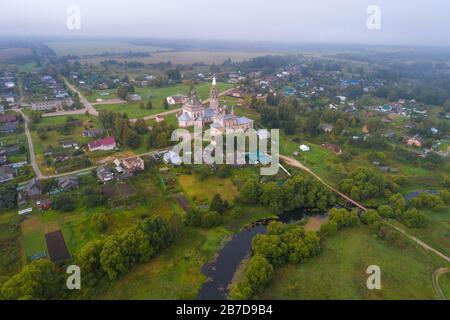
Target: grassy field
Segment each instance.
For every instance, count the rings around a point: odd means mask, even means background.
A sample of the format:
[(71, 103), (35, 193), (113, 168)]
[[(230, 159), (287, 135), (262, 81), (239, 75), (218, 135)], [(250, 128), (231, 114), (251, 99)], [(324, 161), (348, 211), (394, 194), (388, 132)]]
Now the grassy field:
[(20, 231), (16, 227), (19, 222), (19, 217), (16, 211), (0, 212), (0, 286), (7, 278), (20, 270), (22, 260), (21, 257), (21, 252)]
[[(322, 254), (298, 265), (289, 265), (276, 271), (275, 275), (268, 288), (257, 298), (266, 299), (396, 299), (437, 299), (437, 295), (433, 289), (431, 279), (432, 272), (445, 262), (407, 242), (403, 248), (396, 247), (384, 241), (373, 237), (365, 226), (354, 229), (341, 230), (337, 235), (328, 238), (323, 241)], [(367, 277), (366, 270), (369, 265), (378, 265), (381, 269), (381, 290), (368, 290), (366, 286)]]
[[(131, 118), (138, 118), (159, 113), (166, 111), (163, 106), (163, 101), (166, 97), (178, 94), (182, 94), (187, 95), (189, 90), (189, 85), (180, 84), (179, 85), (169, 86), (161, 88), (150, 88), (146, 87), (142, 88), (136, 88), (136, 93), (142, 97), (145, 105), (151, 96), (153, 107), (152, 109), (142, 108), (139, 107), (140, 103), (136, 102), (123, 104), (113, 104), (97, 105), (94, 107), (98, 110), (109, 110), (117, 112), (126, 113)], [(209, 97), (211, 83), (203, 83), (195, 87), (200, 98), (204, 100)], [(218, 83), (217, 86), (219, 93), (233, 87), (233, 85), (224, 83)], [(94, 101), (101, 96), (99, 96), (100, 91), (94, 91), (93, 95), (87, 97), (90, 101)], [(115, 91), (110, 90), (111, 95), (107, 97), (108, 99), (117, 98)], [(179, 106), (170, 106), (169, 110), (181, 107)]]
[(55, 174), (55, 168), (45, 166), (44, 159), (44, 152), (48, 146), (52, 146), (54, 148), (59, 148), (61, 140), (76, 140), (80, 146), (94, 140), (93, 138), (82, 137), (82, 131), (89, 127), (96, 128), (102, 128), (97, 118), (84, 115), (71, 116), (77, 120), (82, 121), (82, 126), (75, 126), (74, 130), (70, 134), (64, 135), (56, 130), (46, 131), (46, 137), (44, 140), (39, 137), (37, 131), (40, 127), (46, 129), (52, 126), (62, 125), (67, 122), (68, 116), (52, 117), (48, 117), (42, 118), (38, 124), (33, 125), (33, 129), (31, 133), (37, 163), (44, 174)]
[(183, 175), (179, 177), (179, 182), (181, 186), (185, 193), (197, 203), (209, 203), (212, 199), (215, 193), (219, 194), (223, 200), (232, 201), (239, 194), (236, 188), (229, 179), (222, 179), (215, 177), (211, 177), (201, 182), (196, 175)]
[(150, 53), (167, 49), (159, 47), (134, 45), (129, 43), (124, 42), (108, 41), (87, 40), (85, 41), (58, 41), (45, 43), (46, 45), (52, 49), (58, 56), (75, 55), (79, 56), (90, 55), (95, 55), (105, 53), (122, 53), (129, 52)]
[[(155, 52), (149, 57), (140, 57), (126, 58), (118, 56), (113, 58), (121, 62), (128, 61), (136, 61), (148, 64), (155, 64), (170, 61), (174, 64), (192, 64), (196, 63), (215, 64), (220, 64), (229, 59), (236, 62), (247, 60), (260, 56), (264, 56), (270, 54), (279, 54), (281, 53), (260, 52), (218, 51), (178, 51), (174, 52)], [(81, 60), (82, 63), (99, 64), (103, 61), (111, 57), (90, 57)]]
[(427, 219), (427, 227), (418, 229), (416, 228), (408, 228), (398, 222), (394, 221), (392, 222), (406, 229), (408, 233), (417, 237), (421, 239), (421, 240), (447, 255), (450, 256), (450, 208), (439, 212), (435, 212), (430, 210), (423, 210), (422, 212), (426, 215)]
[(206, 278), (201, 272), (201, 268), (206, 262), (210, 261), (220, 246), (222, 242), (230, 236), (230, 232), (221, 227), (208, 230), (192, 229), (186, 228), (181, 236), (173, 246), (167, 251), (153, 260), (149, 263), (141, 265), (135, 268), (127, 275), (107, 288), (107, 292), (103, 293), (96, 297), (100, 299), (195, 299), (198, 291)]

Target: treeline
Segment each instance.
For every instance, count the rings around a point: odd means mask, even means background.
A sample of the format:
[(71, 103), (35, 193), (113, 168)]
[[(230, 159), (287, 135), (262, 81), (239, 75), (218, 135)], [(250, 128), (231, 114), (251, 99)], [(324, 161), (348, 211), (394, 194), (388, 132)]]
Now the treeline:
[(321, 249), (319, 236), (314, 232), (311, 231), (305, 232), (303, 227), (297, 224), (284, 224), (280, 222), (271, 222), (267, 228), (267, 234), (255, 236), (252, 242), (252, 249), (253, 255), (250, 259), (242, 277), (232, 289), (231, 296), (234, 299), (245, 300), (250, 299), (262, 291), (272, 278), (275, 269), (283, 266), (289, 263), (299, 263), (320, 253)]
[(123, 231), (104, 240), (94, 240), (83, 246), (76, 255), (75, 260), (77, 264), (83, 270), (85, 277), (88, 277), (89, 281), (94, 283), (105, 276), (112, 280), (128, 272), (133, 265), (150, 261), (155, 255), (171, 244), (174, 239), (174, 234), (169, 225), (165, 220), (160, 217), (150, 217), (143, 220), (134, 226)]
[(355, 227), (360, 225), (360, 220), (358, 216), (358, 209), (354, 209), (350, 211), (344, 208), (332, 208), (329, 212), (329, 221), (321, 225), (320, 230), (321, 234), (328, 236), (336, 234), (340, 229), (348, 227)]
[[(75, 264), (81, 268), (83, 277), (83, 285), (91, 288), (102, 280), (107, 279), (113, 280), (129, 271), (133, 265), (147, 262), (172, 243), (175, 234), (167, 222), (159, 217), (150, 217), (142, 220), (135, 225), (117, 234), (101, 240), (94, 240), (87, 243), (78, 251), (75, 257)], [(35, 260), (27, 265), (17, 274), (8, 279), (0, 289), (1, 298), (9, 300), (16, 300), (62, 299), (67, 297), (68, 290), (65, 286), (65, 273), (56, 271), (56, 266), (47, 259)]]
[(437, 196), (426, 192), (424, 192), (408, 201), (400, 194), (398, 193), (390, 197), (388, 205), (383, 205), (378, 208), (378, 214), (384, 218), (396, 219), (408, 227), (413, 228), (422, 228), (426, 226), (427, 222), (425, 215), (418, 209), (430, 209), (437, 212), (446, 209), (450, 203), (450, 194), (447, 190), (443, 190)]
[(250, 204), (260, 204), (265, 206), (278, 213), (289, 211), (299, 208), (315, 208), (323, 210), (335, 204), (336, 199), (332, 192), (319, 182), (309, 177), (295, 176), (287, 180), (281, 186), (275, 182), (270, 182), (262, 185), (256, 180), (251, 179), (245, 182), (240, 191), (239, 202)]
[(368, 168), (359, 168), (348, 175), (348, 177), (341, 182), (341, 190), (355, 200), (366, 200), (371, 198), (382, 197), (384, 196), (389, 198), (394, 193), (398, 190), (398, 185), (386, 178), (380, 173)]
[(165, 147), (171, 145), (171, 134), (174, 129), (173, 127), (164, 122), (156, 123), (150, 131), (146, 121), (140, 118), (134, 123), (130, 122), (127, 115), (105, 110), (101, 110), (99, 113), (99, 119), (103, 126), (111, 132), (116, 139), (118, 141), (123, 145), (134, 149), (140, 147), (144, 141), (143, 136), (147, 134), (149, 135), (148, 144), (149, 147)]
[(186, 217), (186, 224), (189, 226), (205, 228), (209, 228), (220, 225), (222, 222), (222, 216), (225, 212), (230, 206), (227, 200), (222, 200), (219, 194), (215, 194), (212, 199), (210, 203), (208, 208), (201, 209), (199, 208), (192, 208), (188, 210)]

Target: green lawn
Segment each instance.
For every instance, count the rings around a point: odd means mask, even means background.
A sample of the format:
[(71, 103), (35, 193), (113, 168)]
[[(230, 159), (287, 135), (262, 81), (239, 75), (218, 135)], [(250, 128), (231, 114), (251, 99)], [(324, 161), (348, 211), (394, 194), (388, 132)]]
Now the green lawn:
[[(276, 271), (274, 278), (262, 294), (257, 297), (263, 299), (402, 299), (436, 299), (437, 295), (432, 287), (431, 276), (434, 270), (444, 265), (444, 261), (409, 243), (405, 243), (404, 248), (399, 248), (375, 237), (369, 233), (367, 227), (363, 226), (358, 228), (339, 231), (337, 235), (322, 240), (322, 251), (318, 256), (298, 265), (289, 265)], [(367, 277), (366, 270), (369, 265), (378, 265), (381, 269), (381, 290), (368, 290), (366, 286)]]
[(430, 210), (423, 210), (422, 212), (426, 215), (427, 219), (427, 226), (424, 228), (408, 228), (398, 222), (394, 221), (392, 222), (396, 224), (407, 230), (408, 233), (419, 238), (426, 243), (430, 245), (450, 257), (450, 208), (439, 212), (435, 212)]
[(227, 239), (230, 235), (229, 231), (222, 227), (212, 229), (206, 230), (188, 228), (184, 228), (180, 237), (169, 249), (148, 263), (137, 266), (129, 273), (114, 283), (99, 290), (95, 299), (195, 299), (198, 291), (201, 287), (206, 278), (201, 272), (201, 266), (211, 260), (223, 241)]
[(54, 168), (45, 166), (44, 161), (44, 152), (48, 146), (52, 146), (54, 148), (60, 148), (60, 140), (76, 140), (80, 146), (96, 139), (93, 138), (83, 137), (82, 134), (83, 130), (90, 127), (95, 128), (102, 128), (97, 117), (82, 115), (75, 115), (77, 116), (72, 116), (74, 119), (82, 121), (83, 125), (75, 127), (72, 133), (65, 135), (56, 130), (46, 131), (46, 139), (41, 139), (36, 131), (40, 128), (46, 129), (52, 126), (59, 125), (66, 123), (68, 116), (48, 117), (41, 118), (41, 121), (33, 126), (31, 133), (37, 163), (44, 174), (50, 174), (55, 173)]
[(197, 203), (209, 203), (214, 195), (215, 193), (220, 194), (221, 198), (230, 202), (234, 200), (238, 195), (238, 191), (229, 179), (223, 179), (216, 177), (211, 177), (201, 182), (196, 175), (183, 175), (179, 177), (179, 183), (186, 194)]
[(448, 301), (450, 298), (450, 273), (446, 273), (446, 274), (440, 276), (439, 279), (439, 285), (447, 299)]
[[(145, 105), (151, 96), (153, 107), (152, 109), (142, 108), (139, 107), (140, 103), (136, 102), (121, 104), (113, 104), (97, 105), (94, 107), (98, 110), (111, 110), (116, 112), (127, 113), (129, 118), (138, 118), (159, 113), (166, 111), (163, 107), (163, 101), (166, 97), (178, 94), (182, 94), (187, 95), (189, 90), (189, 86), (184, 84), (174, 85), (160, 88), (152, 87), (135, 88), (136, 93), (140, 95), (143, 98)], [(197, 93), (202, 100), (206, 100), (209, 96), (211, 84), (206, 82), (196, 86)], [(114, 90), (104, 90), (113, 93), (107, 97), (100, 97), (99, 94), (102, 90), (95, 90), (91, 96), (87, 96), (89, 101), (94, 102), (99, 98), (106, 100), (108, 99), (117, 98)], [(233, 85), (219, 82), (217, 86), (219, 93), (233, 87)], [(169, 110), (181, 107), (179, 106), (170, 106)]]

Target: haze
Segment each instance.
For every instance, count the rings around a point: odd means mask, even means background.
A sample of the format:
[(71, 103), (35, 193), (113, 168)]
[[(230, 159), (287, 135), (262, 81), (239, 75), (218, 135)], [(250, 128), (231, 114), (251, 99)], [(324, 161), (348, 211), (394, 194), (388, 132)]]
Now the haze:
[[(295, 0), (229, 0), (225, 1), (201, 0), (154, 0), (148, 1), (130, 0), (126, 1), (88, 0), (41, 0), (37, 1), (25, 0), (1, 1), (0, 6), (1, 17), (0, 24), (0, 33), (4, 35), (60, 36), (71, 37), (118, 37), (175, 38), (210, 40), (267, 41), (323, 43), (357, 43), (397, 45), (421, 45), (448, 46), (450, 42), (450, 2), (439, 0), (422, 1), (418, 0), (380, 0), (376, 1), (356, 0), (317, 0), (313, 1)], [(366, 26), (367, 17), (366, 8), (373, 4), (378, 5), (382, 11), (381, 30), (371, 31)], [(69, 5), (78, 5), (81, 9), (81, 29), (69, 31), (66, 27), (67, 16), (66, 10)]]

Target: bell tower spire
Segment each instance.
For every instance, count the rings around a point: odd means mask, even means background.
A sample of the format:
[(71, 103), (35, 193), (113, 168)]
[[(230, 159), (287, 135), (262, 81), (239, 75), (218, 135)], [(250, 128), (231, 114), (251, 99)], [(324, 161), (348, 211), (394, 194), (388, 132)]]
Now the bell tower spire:
[(216, 110), (220, 109), (219, 108), (219, 98), (216, 83), (216, 79), (215, 74), (212, 81), (212, 84), (210, 94), (210, 108)]

